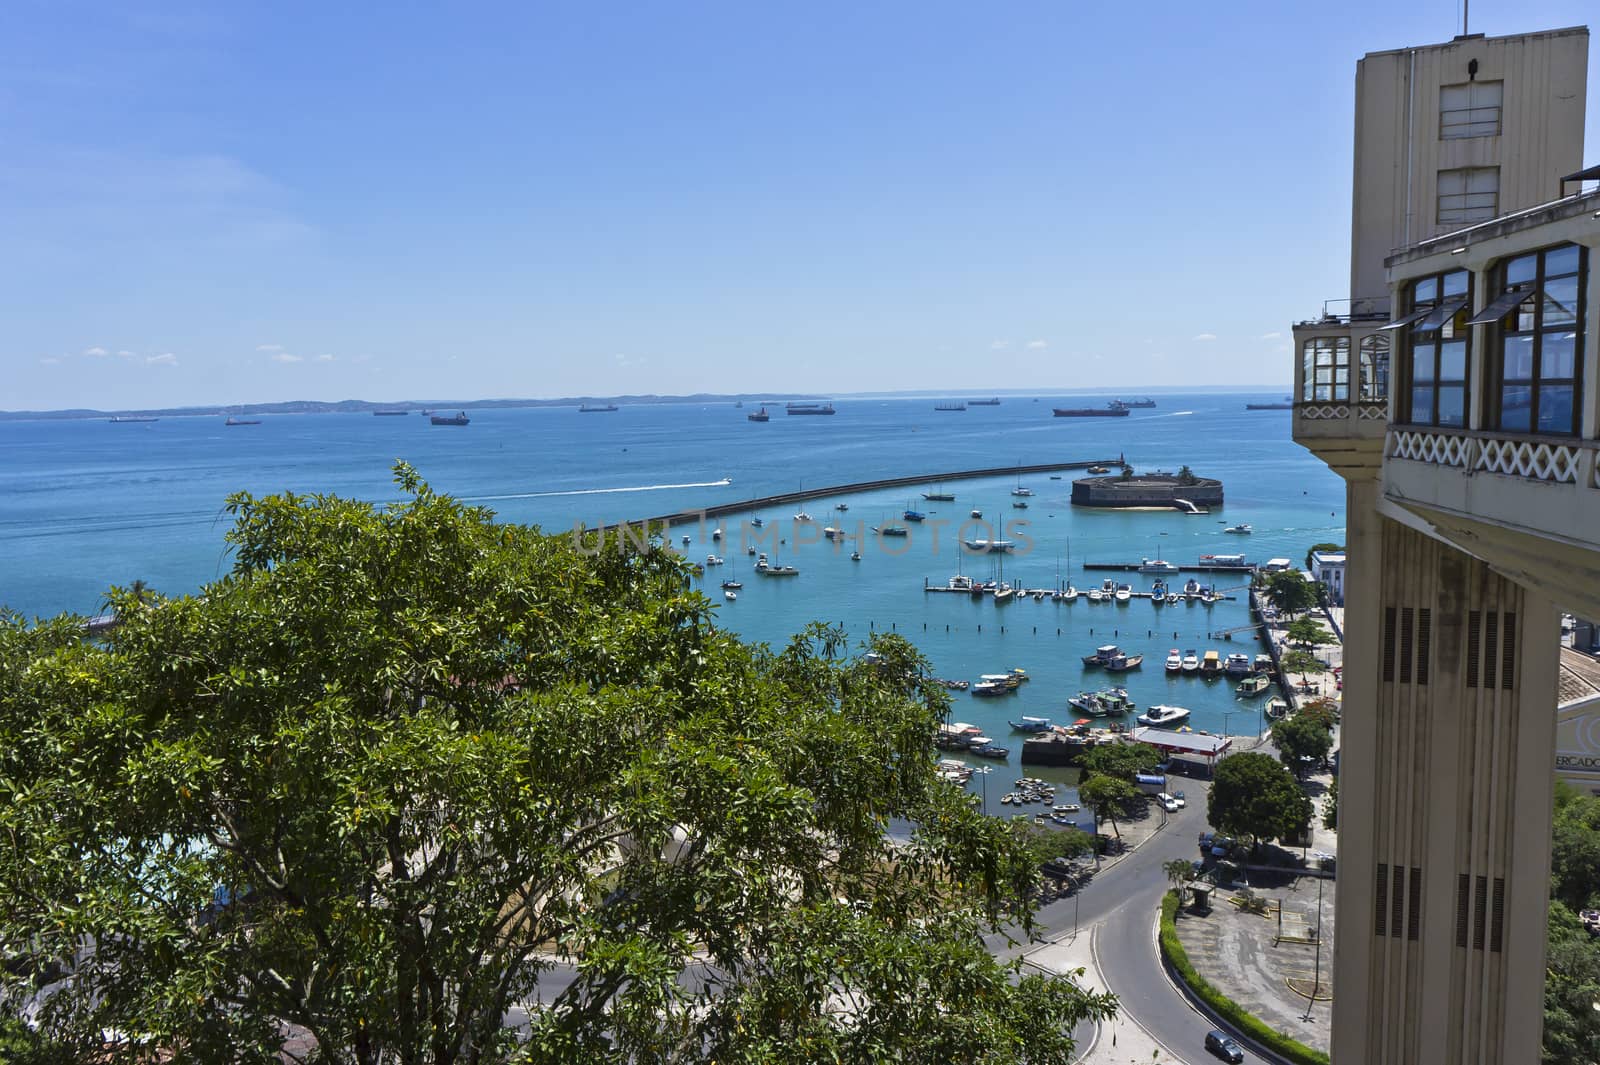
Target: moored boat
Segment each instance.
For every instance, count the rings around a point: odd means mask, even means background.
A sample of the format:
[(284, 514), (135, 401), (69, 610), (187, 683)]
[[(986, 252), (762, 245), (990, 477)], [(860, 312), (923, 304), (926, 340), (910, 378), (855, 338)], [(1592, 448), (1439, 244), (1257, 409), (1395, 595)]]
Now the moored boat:
[(756, 411), (746, 415), (748, 421), (755, 422), (766, 422), (770, 420), (770, 416), (764, 405)]
[(1052, 726), (1050, 718), (1023, 715), (1019, 721), (1008, 721), (1013, 730), (1020, 732), (1032, 733), (1048, 731)]
[(431, 424), (437, 426), (465, 426), (469, 424), (470, 420), (464, 411), (459, 411), (454, 415), (444, 415), (434, 414), (429, 416)]
[(1223, 667), (1225, 673), (1230, 677), (1243, 677), (1251, 672), (1251, 659), (1247, 654), (1239, 653), (1231, 653), (1226, 657)]
[(1188, 674), (1197, 673), (1200, 668), (1200, 660), (1197, 651), (1193, 649), (1189, 649), (1185, 651), (1182, 661), (1182, 672)]
[(1170, 651), (1165, 663), (1165, 671), (1168, 673), (1177, 673), (1181, 672), (1182, 666), (1182, 656), (1179, 650), (1175, 648)]
[(1200, 665), (1200, 673), (1203, 679), (1214, 679), (1222, 675), (1222, 666), (1219, 653), (1214, 650), (1209, 650), (1204, 653)]
[(1256, 697), (1266, 692), (1271, 686), (1271, 679), (1264, 674), (1256, 673), (1244, 678), (1236, 687), (1236, 694), (1242, 697)]
[(1230, 534), (1251, 534), (1253, 530), (1252, 526), (1247, 523), (1242, 523), (1232, 526), (1226, 527), (1223, 531)]
[(1175, 727), (1187, 721), (1191, 715), (1191, 711), (1183, 707), (1159, 704), (1150, 707), (1145, 713), (1139, 715), (1137, 719), (1140, 724), (1152, 727), (1161, 727), (1166, 728)]

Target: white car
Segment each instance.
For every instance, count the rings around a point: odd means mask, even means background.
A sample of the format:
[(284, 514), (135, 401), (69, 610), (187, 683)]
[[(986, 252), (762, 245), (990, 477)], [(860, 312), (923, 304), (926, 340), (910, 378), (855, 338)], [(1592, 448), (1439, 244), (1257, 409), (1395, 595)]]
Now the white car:
[(1168, 793), (1163, 792), (1155, 796), (1163, 809), (1170, 813), (1176, 812), (1180, 807), (1178, 800)]

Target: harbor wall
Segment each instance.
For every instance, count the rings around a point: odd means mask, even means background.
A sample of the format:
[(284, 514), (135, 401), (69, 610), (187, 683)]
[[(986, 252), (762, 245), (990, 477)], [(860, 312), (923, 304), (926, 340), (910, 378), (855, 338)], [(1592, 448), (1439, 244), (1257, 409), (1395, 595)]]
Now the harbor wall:
[(1182, 484), (1175, 478), (1142, 475), (1124, 480), (1118, 477), (1092, 477), (1080, 479), (1073, 483), (1071, 501), (1074, 506), (1112, 508), (1157, 507), (1172, 507), (1177, 499), (1183, 499), (1202, 507), (1220, 507), (1224, 501), (1223, 485), (1218, 479), (1200, 478), (1190, 484)]

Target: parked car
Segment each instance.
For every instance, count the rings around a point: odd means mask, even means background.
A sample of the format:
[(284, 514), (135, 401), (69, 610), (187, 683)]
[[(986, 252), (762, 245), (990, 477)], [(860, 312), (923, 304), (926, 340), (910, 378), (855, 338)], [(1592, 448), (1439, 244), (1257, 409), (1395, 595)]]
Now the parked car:
[(1172, 795), (1165, 793), (1161, 793), (1157, 796), (1157, 800), (1165, 811), (1169, 813), (1175, 813), (1179, 808), (1177, 801)]
[(1172, 797), (1180, 808), (1186, 807), (1186, 800), (1184, 791), (1180, 790), (1176, 790), (1171, 793)]
[(1225, 1033), (1220, 1030), (1212, 1030), (1206, 1034), (1204, 1044), (1207, 1051), (1227, 1062), (1236, 1064), (1243, 1062), (1244, 1058), (1243, 1052), (1237, 1043)]

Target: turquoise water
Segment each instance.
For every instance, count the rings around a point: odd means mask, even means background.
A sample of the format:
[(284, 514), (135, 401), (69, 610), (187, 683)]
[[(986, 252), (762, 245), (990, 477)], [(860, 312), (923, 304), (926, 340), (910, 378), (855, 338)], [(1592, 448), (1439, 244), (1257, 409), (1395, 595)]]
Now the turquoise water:
[[(106, 587), (140, 578), (168, 594), (190, 592), (226, 570), (224, 497), (235, 490), (327, 492), (378, 500), (395, 498), (388, 466), (403, 457), (439, 490), (492, 507), (504, 520), (536, 523), (555, 531), (811, 487), (942, 470), (1126, 456), (1139, 470), (1182, 466), (1225, 481), (1226, 509), (1190, 518), (1171, 512), (1074, 512), (1068, 504), (1071, 474), (1024, 478), (1035, 493), (1026, 511), (1012, 510), (1014, 478), (951, 482), (955, 503), (915, 503), (931, 520), (904, 542), (865, 540), (861, 562), (827, 544), (797, 545), (790, 506), (763, 515), (785, 541), (778, 557), (801, 568), (797, 579), (759, 579), (738, 546), (739, 523), (724, 519), (731, 540), (715, 546), (692, 527), (688, 556), (701, 561), (713, 548), (728, 561), (702, 582), (724, 623), (748, 638), (779, 643), (810, 619), (839, 623), (855, 637), (891, 629), (915, 640), (941, 676), (964, 679), (1021, 665), (1034, 679), (1015, 696), (990, 701), (956, 693), (954, 718), (972, 722), (1012, 749), (1011, 770), (1017, 770), (1021, 741), (1004, 722), (1026, 714), (1071, 720), (1066, 698), (1107, 678), (1081, 670), (1080, 656), (1109, 641), (1146, 654), (1145, 668), (1124, 681), (1138, 704), (1173, 703), (1192, 708), (1194, 728), (1254, 732), (1260, 706), (1236, 702), (1229, 683), (1167, 678), (1161, 667), (1168, 648), (1259, 651), (1247, 632), (1229, 642), (1207, 635), (1248, 623), (1243, 599), (1214, 606), (1070, 605), (1028, 600), (1007, 606), (922, 591), (957, 571), (991, 578), (998, 564), (983, 556), (958, 557), (953, 529), (976, 506), (989, 518), (1024, 519), (1034, 549), (1004, 560), (1004, 578), (1033, 587), (1053, 587), (1058, 570), (1083, 590), (1100, 581), (1081, 564), (1160, 555), (1180, 565), (1212, 552), (1302, 559), (1309, 544), (1343, 540), (1343, 483), (1292, 440), (1287, 411), (1246, 412), (1243, 403), (1274, 396), (1207, 394), (1158, 396), (1159, 406), (1117, 420), (1051, 418), (1050, 405), (1084, 405), (1084, 397), (1005, 398), (1001, 405), (940, 414), (931, 399), (840, 399), (836, 416), (749, 421), (733, 404), (626, 407), (614, 414), (579, 414), (572, 408), (476, 411), (467, 428), (431, 427), (425, 418), (322, 415), (264, 417), (260, 426), (227, 428), (220, 418), (168, 418), (140, 425), (95, 421), (0, 422), (0, 602), (27, 615), (98, 611)], [(848, 532), (898, 518), (917, 491), (897, 489), (809, 502), (804, 506), (821, 523), (836, 519)], [(745, 583), (738, 602), (724, 603), (717, 583), (731, 576)], [(1018, 773), (1000, 768), (989, 788), (992, 803)], [(1224, 535), (1223, 524), (1252, 523), (1252, 536)], [(1120, 578), (1146, 590), (1151, 579), (1129, 573)], [(934, 519), (953, 523), (935, 536)], [(1243, 581), (1219, 575), (1223, 589)]]

